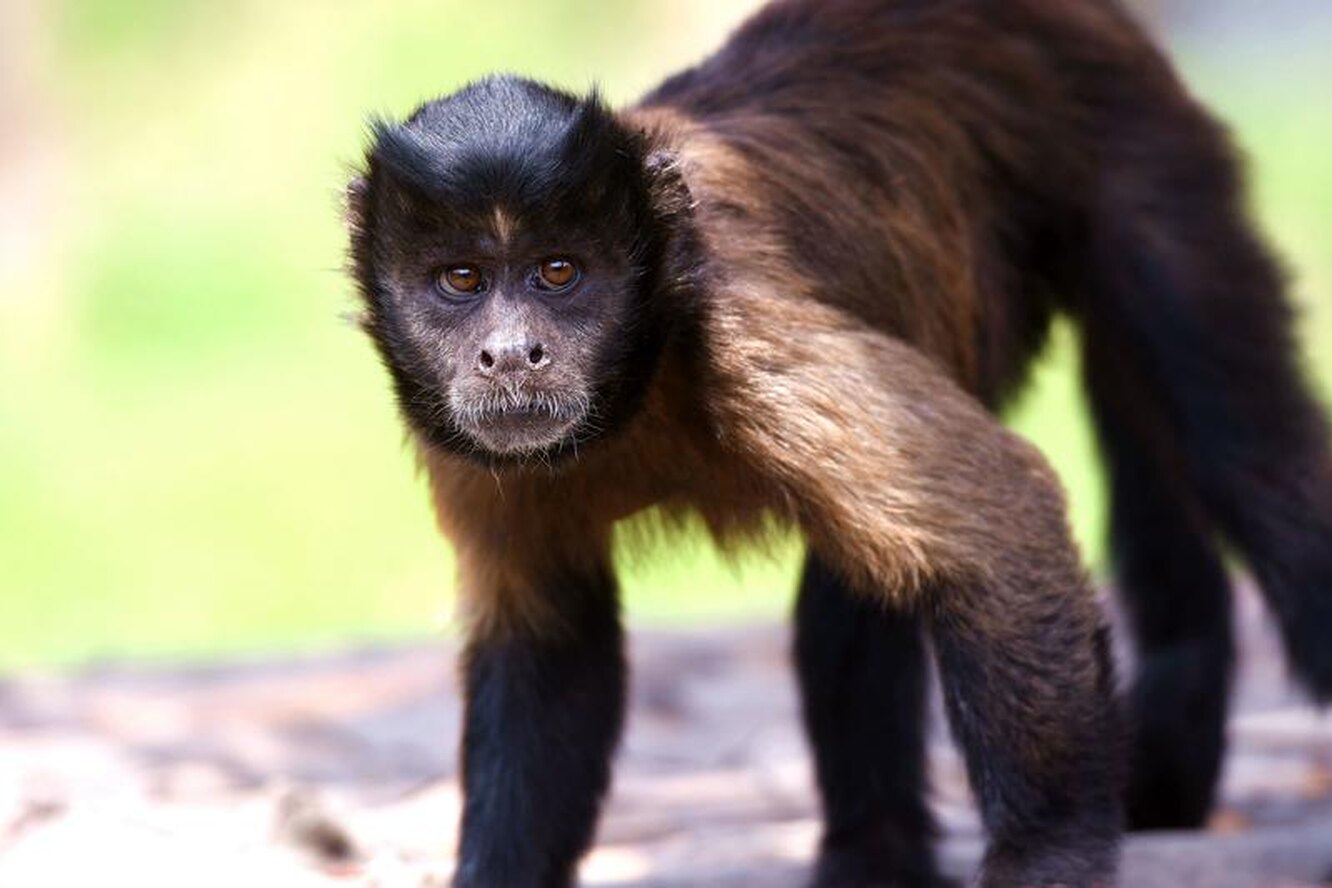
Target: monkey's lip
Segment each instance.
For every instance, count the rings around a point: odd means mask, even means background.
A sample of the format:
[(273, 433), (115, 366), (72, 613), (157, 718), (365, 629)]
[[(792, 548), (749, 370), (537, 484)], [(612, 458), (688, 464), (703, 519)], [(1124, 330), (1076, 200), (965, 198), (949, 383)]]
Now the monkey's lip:
[(538, 420), (552, 420), (560, 418), (548, 409), (536, 404), (528, 404), (487, 411), (480, 415), (482, 421), (496, 421), (500, 422)]
[(544, 405), (531, 403), (510, 405), (471, 414), (459, 423), (464, 432), (478, 444), (491, 452), (508, 455), (547, 449), (563, 441), (582, 419), (581, 413), (557, 412)]

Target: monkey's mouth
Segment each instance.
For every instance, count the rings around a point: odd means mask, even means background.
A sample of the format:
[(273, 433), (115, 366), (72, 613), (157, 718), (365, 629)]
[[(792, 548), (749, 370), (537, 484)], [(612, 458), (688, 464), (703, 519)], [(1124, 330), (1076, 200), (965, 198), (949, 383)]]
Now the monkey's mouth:
[(542, 396), (522, 399), (507, 399), (502, 403), (485, 403), (469, 405), (454, 411), (458, 427), (475, 443), (491, 453), (508, 456), (531, 454), (547, 450), (567, 440), (587, 414), (587, 408), (581, 399), (567, 399)]

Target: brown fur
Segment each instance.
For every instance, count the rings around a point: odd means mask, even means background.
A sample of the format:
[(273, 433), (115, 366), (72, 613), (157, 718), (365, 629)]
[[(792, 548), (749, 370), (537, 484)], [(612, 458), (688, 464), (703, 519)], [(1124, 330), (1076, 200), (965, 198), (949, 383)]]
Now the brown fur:
[[(538, 468), (506, 473), (502, 479), (447, 455), (426, 452), (442, 526), (459, 546), (467, 611), (486, 625), (537, 621), (545, 606), (528, 598), (523, 573), (539, 576), (551, 559), (604, 558), (611, 523), (655, 503), (696, 507), (724, 545), (763, 523), (766, 512), (791, 521), (840, 552), (846, 568), (903, 597), (931, 572), (984, 570), (1017, 552), (1040, 554), (1070, 546), (1061, 521), (1028, 519), (1061, 508), (1053, 480), (1036, 455), (1003, 431), (962, 392), (993, 403), (1015, 385), (1043, 334), (1050, 309), (1012, 291), (1046, 285), (1002, 263), (1006, 191), (1017, 184), (1042, 197), (1080, 184), (1088, 173), (1075, 150), (1048, 155), (1050, 144), (1077, 132), (1076, 85), (1065, 84), (1050, 53), (1032, 51), (1055, 37), (1142, 80), (1167, 74), (1149, 45), (1109, 4), (1080, 3), (1051, 15), (1048, 3), (1020, 0), (1011, 4), (953, 3), (903, 18), (899, 27), (868, 30), (843, 49), (842, 76), (865, 60), (899, 59), (891, 88), (867, 91), (845, 106), (821, 89), (793, 90), (781, 114), (736, 94), (735, 107), (697, 119), (679, 107), (691, 98), (687, 84), (624, 114), (626, 124), (649, 133), (658, 151), (676, 162), (692, 197), (714, 288), (701, 314), (701, 352), (667, 356), (644, 410), (624, 433), (554, 474)], [(775, 3), (764, 15), (803, 14), (834, 30), (855, 27), (866, 0), (835, 0), (821, 4)], [(967, 60), (944, 75), (935, 61), (962, 48)], [(840, 131), (844, 150), (829, 151), (826, 127)], [(545, 519), (542, 504), (559, 504), (559, 519)], [(801, 252), (790, 243), (808, 231)]]
[[(1272, 264), (1241, 218), (1237, 177), (1224, 136), (1115, 1), (1095, 0), (777, 0), (744, 25), (717, 54), (667, 82), (581, 144), (644, 167), (594, 194), (644, 196), (655, 212), (634, 262), (651, 267), (642, 302), (617, 301), (612, 335), (653, 333), (601, 380), (627, 378), (614, 420), (554, 464), (475, 460), (434, 420), (430, 372), (394, 359), (438, 326), (436, 305), (376, 289), (374, 239), (362, 230), (353, 241), (376, 336), (417, 434), (442, 529), (457, 546), (462, 592), (487, 725), (527, 710), (507, 669), (553, 662), (585, 682), (607, 674), (616, 639), (611, 543), (616, 523), (655, 506), (671, 520), (696, 513), (722, 547), (734, 550), (777, 524), (796, 528), (810, 543), (809, 596), (809, 689), (839, 692), (838, 638), (911, 640), (918, 619), (931, 631), (952, 720), (995, 841), (985, 869), (988, 883), (1087, 884), (1114, 871), (1117, 729), (1101, 620), (1066, 525), (1062, 493), (1042, 458), (992, 417), (1019, 388), (1057, 310), (1081, 320), (1088, 344), (1089, 380), (1116, 487), (1117, 535), (1134, 568), (1144, 636), (1164, 657), (1206, 635), (1199, 662), (1222, 672), (1214, 687), (1161, 671), (1162, 700), (1209, 699), (1207, 754), (1180, 814), (1172, 808), (1170, 774), (1153, 773), (1141, 791), (1142, 822), (1185, 823), (1205, 814), (1219, 756), (1228, 650), (1225, 580), (1213, 533), (1233, 539), (1269, 587), (1299, 671), (1319, 694), (1332, 697), (1332, 664), (1316, 630), (1332, 620), (1325, 598), (1329, 528), (1326, 425), (1290, 358), (1289, 317)], [(816, 720), (839, 813), (866, 832), (825, 847), (824, 884), (929, 880), (928, 816), (894, 821), (887, 796), (846, 791), (846, 773), (872, 766), (872, 752), (827, 740), (851, 722), (837, 699)], [(541, 200), (537, 212), (489, 217), (497, 238), (568, 234)], [(491, 825), (476, 844), (477, 873), (529, 871), (503, 856), (505, 830)], [(520, 791), (478, 803), (473, 822), (500, 823), (529, 801)], [(490, 108), (474, 97), (429, 111), (418, 128), (448, 133), (454, 109)], [(1200, 589), (1194, 609), (1143, 602), (1170, 585)], [(1168, 765), (1187, 743), (1149, 737), (1144, 754)], [(506, 752), (483, 731), (472, 745), (495, 768), (507, 767)], [(385, 157), (412, 172), (415, 143), (401, 133)], [(476, 90), (523, 110), (512, 84)], [(521, 182), (558, 188), (505, 154)], [(513, 744), (528, 762), (538, 744), (518, 726)], [(603, 791), (605, 775), (589, 765), (583, 794)], [(587, 836), (578, 833), (556, 862), (565, 869)], [(877, 724), (873, 740), (915, 748)], [(615, 728), (608, 714), (596, 742), (609, 749)], [(909, 719), (920, 701), (907, 690), (899, 709)], [(601, 641), (597, 660), (580, 641), (590, 631)], [(888, 876), (853, 868), (883, 858)], [(449, 178), (451, 194), (485, 193)], [(855, 685), (890, 693), (887, 678)], [(1292, 470), (1269, 472), (1289, 452)], [(1161, 728), (1187, 740), (1170, 717)], [(1255, 341), (1236, 348), (1235, 328)], [(596, 124), (595, 102), (578, 112)]]
[[(556, 609), (539, 598), (540, 579), (558, 564), (582, 565), (607, 559), (612, 524), (651, 505), (697, 509), (721, 546), (731, 547), (762, 531), (769, 517), (798, 524), (818, 545), (839, 553), (845, 568), (907, 606), (932, 574), (986, 575), (1005, 563), (1062, 572), (1061, 589), (1076, 588), (1089, 601), (1062, 518), (1063, 505), (1056, 481), (1035, 450), (1006, 431), (937, 367), (901, 341), (868, 329), (856, 316), (816, 298), (816, 285), (760, 222), (766, 209), (748, 163), (723, 143), (672, 115), (651, 112), (632, 117), (678, 160), (716, 273), (701, 333), (702, 357), (661, 368), (644, 409), (623, 433), (555, 471), (540, 466), (494, 474), (483, 467), (423, 448), (442, 529), (457, 545), (466, 613), (481, 626), (499, 629), (514, 620), (531, 629), (559, 623)], [(955, 371), (961, 377), (974, 359), (960, 353)]]
[[(1005, 740), (1008, 766), (1023, 774), (1067, 774), (1074, 782), (1089, 743), (1114, 748), (1099, 707), (1107, 681), (1098, 636), (1101, 619), (1067, 530), (1059, 484), (1036, 450), (1007, 431), (940, 366), (900, 340), (868, 328), (853, 314), (813, 298), (814, 281), (754, 218), (765, 212), (751, 183), (752, 170), (727, 147), (670, 115), (639, 118), (678, 159), (714, 271), (696, 359), (674, 356), (661, 368), (644, 407), (623, 433), (555, 471), (539, 465), (500, 473), (424, 448), (441, 526), (457, 547), (464, 607), (472, 640), (566, 635), (560, 601), (548, 597), (547, 576), (571, 572), (594, 573), (609, 565), (612, 524), (652, 505), (698, 512), (721, 546), (733, 547), (760, 533), (771, 519), (799, 526), (817, 551), (834, 558), (855, 586), (885, 596), (883, 606), (928, 615), (975, 649), (994, 652), (984, 669), (992, 685), (971, 703)], [(1014, 884), (1032, 871), (998, 857), (990, 865), (986, 884)], [(957, 352), (956, 375), (965, 376), (972, 361)]]

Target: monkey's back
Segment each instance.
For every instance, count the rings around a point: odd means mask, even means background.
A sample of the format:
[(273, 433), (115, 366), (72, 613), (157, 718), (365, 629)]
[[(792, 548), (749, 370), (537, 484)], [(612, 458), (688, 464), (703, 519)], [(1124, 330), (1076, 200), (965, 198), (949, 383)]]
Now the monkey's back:
[(1168, 65), (1114, 0), (778, 0), (755, 14), (714, 56), (666, 81), (642, 102), (682, 114), (743, 157), (764, 198), (733, 209), (782, 237), (801, 262), (817, 297), (923, 349), (949, 367), (959, 381), (990, 404), (998, 402), (1020, 382), (1030, 358), (1044, 341), (1050, 317), (1074, 272), (1085, 208), (1094, 202), (1107, 146), (1125, 142), (1124, 128), (1194, 112)]

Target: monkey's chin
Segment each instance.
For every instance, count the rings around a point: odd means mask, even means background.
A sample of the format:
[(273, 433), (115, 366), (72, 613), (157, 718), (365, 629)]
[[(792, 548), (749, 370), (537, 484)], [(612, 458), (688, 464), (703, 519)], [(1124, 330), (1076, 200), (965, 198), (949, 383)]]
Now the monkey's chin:
[(499, 457), (519, 457), (544, 453), (571, 439), (579, 421), (577, 417), (554, 416), (538, 410), (515, 410), (488, 414), (474, 419), (463, 426), (464, 433), (483, 450)]

